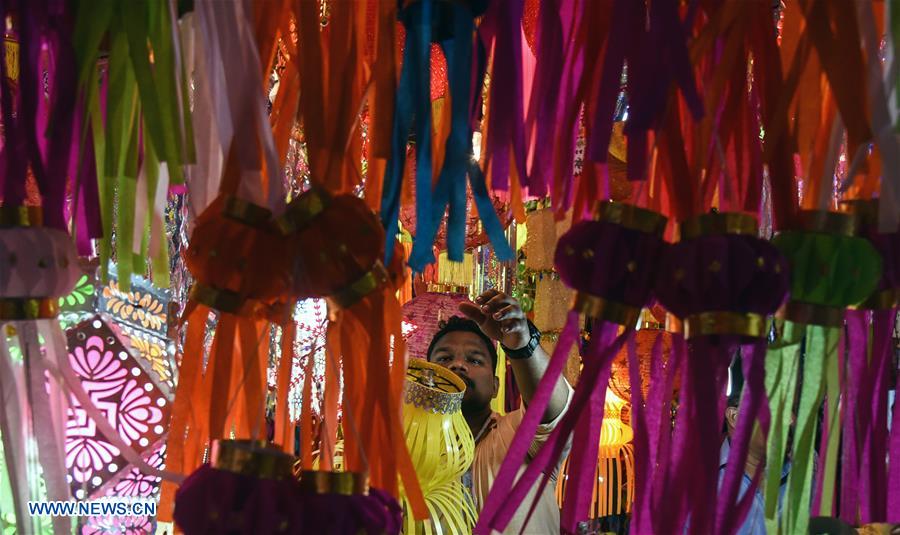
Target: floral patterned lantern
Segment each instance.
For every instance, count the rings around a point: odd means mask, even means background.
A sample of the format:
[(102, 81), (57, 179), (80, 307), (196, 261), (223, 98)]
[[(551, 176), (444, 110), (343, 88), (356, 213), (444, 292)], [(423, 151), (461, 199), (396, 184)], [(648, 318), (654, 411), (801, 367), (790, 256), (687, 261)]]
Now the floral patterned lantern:
[[(119, 330), (111, 326), (98, 315), (67, 330), (69, 364), (102, 417), (112, 423), (122, 441), (143, 457), (156, 450), (165, 436), (170, 411), (171, 399), (167, 389), (159, 384), (146, 361), (137, 357), (123, 339)], [(81, 405), (77, 398), (70, 399), (69, 415), (66, 427), (66, 463), (72, 494), (77, 498), (82, 499), (104, 494), (102, 488), (110, 481), (135, 469), (115, 444), (99, 433), (94, 419)]]

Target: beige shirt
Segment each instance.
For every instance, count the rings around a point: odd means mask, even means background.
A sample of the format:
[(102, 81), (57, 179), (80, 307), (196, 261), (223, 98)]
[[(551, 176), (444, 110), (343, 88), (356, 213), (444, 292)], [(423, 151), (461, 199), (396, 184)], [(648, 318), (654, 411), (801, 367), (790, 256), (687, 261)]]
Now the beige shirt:
[[(492, 414), (482, 431), (476, 435), (476, 444), (472, 472), (473, 495), (476, 507), (480, 511), (510, 446), (524, 415), (524, 409), (520, 408), (505, 415)], [(529, 509), (534, 500), (538, 480), (530, 491), (503, 533), (508, 534), (516, 534), (520, 533), (540, 535), (555, 534), (560, 533), (560, 514), (555, 495), (555, 490), (559, 464), (568, 454), (571, 444), (570, 437), (547, 485), (543, 490), (538, 503), (526, 529), (521, 531)], [(527, 464), (546, 442), (550, 434), (568, 409), (572, 396), (572, 388), (567, 384), (568, 396), (564, 410), (551, 422), (539, 425), (529, 449), (528, 456), (517, 477), (521, 476)]]

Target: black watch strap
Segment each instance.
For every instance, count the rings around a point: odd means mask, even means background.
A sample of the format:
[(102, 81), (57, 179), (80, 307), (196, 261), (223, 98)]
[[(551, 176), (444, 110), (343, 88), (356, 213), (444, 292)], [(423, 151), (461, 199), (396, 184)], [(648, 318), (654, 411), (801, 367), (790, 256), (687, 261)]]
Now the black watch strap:
[(541, 341), (541, 333), (535, 325), (529, 320), (528, 325), (530, 336), (529, 342), (524, 347), (515, 350), (507, 348), (501, 344), (502, 349), (508, 358), (515, 360), (526, 359), (531, 357)]

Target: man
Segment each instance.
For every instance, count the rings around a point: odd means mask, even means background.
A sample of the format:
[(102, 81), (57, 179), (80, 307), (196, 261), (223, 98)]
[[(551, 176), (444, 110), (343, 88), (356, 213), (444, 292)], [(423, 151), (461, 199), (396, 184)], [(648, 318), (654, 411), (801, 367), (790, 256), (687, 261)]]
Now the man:
[[(743, 375), (741, 369), (741, 357), (737, 356), (729, 371), (730, 378), (725, 415), (725, 424), (727, 436), (720, 450), (719, 484), (721, 485), (725, 474), (730, 448), (730, 442), (740, 415), (738, 410), (743, 387)], [(751, 436), (738, 495), (742, 498), (748, 490), (757, 471), (766, 469), (767, 441), (761, 430), (757, 426)], [(744, 522), (737, 531), (737, 535), (766, 535), (765, 514), (765, 500), (763, 493), (766, 478), (762, 478), (755, 492), (752, 504)], [(790, 470), (790, 463), (786, 462), (781, 469), (781, 482), (779, 490), (778, 507), (777, 513), (780, 518), (787, 478)]]
[[(476, 441), (474, 461), (470, 473), (471, 488), (477, 509), (481, 508), (523, 417), (523, 408), (502, 416), (492, 411), (490, 405), (499, 388), (499, 380), (494, 374), (498, 358), (494, 343), (499, 342), (508, 357), (525, 406), (529, 403), (548, 365), (549, 357), (539, 344), (540, 334), (528, 320), (516, 300), (496, 290), (490, 290), (477, 297), (474, 303), (461, 303), (459, 309), (467, 318), (452, 317), (434, 337), (427, 352), (428, 360), (446, 367), (458, 375), (468, 385), (462, 404), (462, 411)], [(550, 482), (541, 494), (534, 513), (523, 531), (523, 527), (530, 504), (534, 501), (536, 488), (532, 488), (522, 506), (510, 522), (505, 533), (551, 534), (559, 532), (559, 511), (554, 494), (556, 475), (555, 470)], [(529, 459), (533, 457), (545, 442), (568, 407), (573, 390), (561, 377), (557, 382), (529, 450)]]

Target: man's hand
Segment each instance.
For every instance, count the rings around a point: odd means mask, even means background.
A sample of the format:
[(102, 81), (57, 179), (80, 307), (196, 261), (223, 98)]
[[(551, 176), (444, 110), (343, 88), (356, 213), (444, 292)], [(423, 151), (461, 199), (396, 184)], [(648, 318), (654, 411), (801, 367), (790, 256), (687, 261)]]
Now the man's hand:
[(519, 304), (515, 299), (497, 290), (492, 289), (483, 293), (475, 299), (475, 303), (468, 302), (460, 303), (459, 309), (464, 315), (478, 324), (480, 328), (488, 337), (501, 343), (504, 347), (513, 350), (525, 347), (530, 342), (530, 334), (526, 317)]

